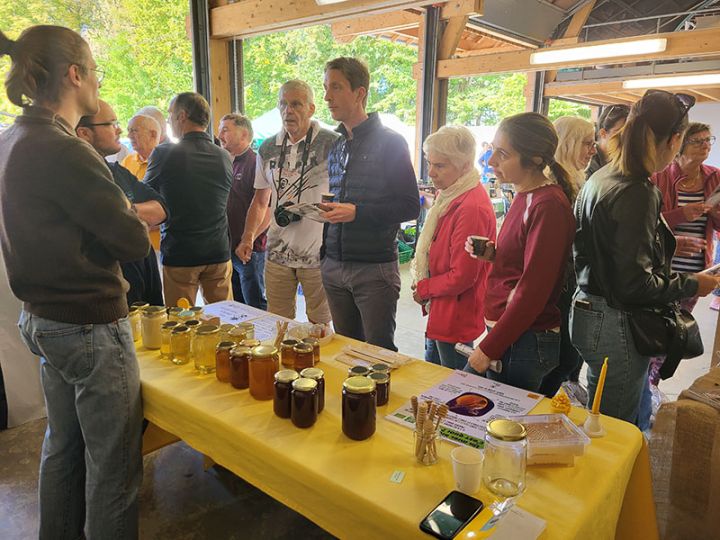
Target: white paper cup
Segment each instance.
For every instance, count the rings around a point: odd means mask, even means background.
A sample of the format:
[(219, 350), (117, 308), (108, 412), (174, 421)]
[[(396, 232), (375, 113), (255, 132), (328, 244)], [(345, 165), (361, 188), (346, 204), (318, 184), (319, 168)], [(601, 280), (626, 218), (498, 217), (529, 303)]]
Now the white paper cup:
[(482, 473), (483, 455), (479, 450), (464, 446), (460, 446), (452, 450), (451, 455), (454, 477), (457, 490), (469, 495), (473, 495), (479, 490), (482, 480)]

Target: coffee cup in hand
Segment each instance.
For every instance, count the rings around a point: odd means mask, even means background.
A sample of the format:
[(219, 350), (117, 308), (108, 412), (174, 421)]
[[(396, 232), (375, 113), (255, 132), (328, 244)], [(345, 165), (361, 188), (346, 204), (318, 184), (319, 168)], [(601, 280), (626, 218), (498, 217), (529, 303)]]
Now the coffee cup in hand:
[(476, 257), (480, 257), (484, 254), (489, 238), (481, 236), (469, 236), (472, 242), (473, 248), (473, 253)]

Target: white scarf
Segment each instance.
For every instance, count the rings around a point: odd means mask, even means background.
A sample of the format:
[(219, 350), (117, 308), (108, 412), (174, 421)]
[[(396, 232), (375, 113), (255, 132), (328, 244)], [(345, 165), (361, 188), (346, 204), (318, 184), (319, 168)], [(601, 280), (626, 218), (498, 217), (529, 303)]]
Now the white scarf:
[(414, 286), (423, 279), (430, 277), (429, 266), (429, 251), (439, 220), (447, 211), (452, 201), (459, 196), (478, 186), (481, 178), (478, 169), (472, 168), (469, 172), (460, 177), (453, 185), (446, 189), (441, 190), (440, 194), (435, 200), (427, 215), (422, 231), (417, 241), (415, 255), (411, 265), (411, 272)]

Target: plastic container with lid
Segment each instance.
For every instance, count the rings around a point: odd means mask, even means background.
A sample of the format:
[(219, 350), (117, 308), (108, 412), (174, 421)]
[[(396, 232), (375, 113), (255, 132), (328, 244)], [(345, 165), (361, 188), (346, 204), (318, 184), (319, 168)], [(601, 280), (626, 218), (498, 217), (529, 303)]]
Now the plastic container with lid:
[(354, 376), (344, 380), (342, 394), (342, 429), (344, 434), (352, 440), (365, 440), (374, 434), (376, 427), (376, 385), (373, 380), (365, 376)]
[(493, 420), (487, 423), (486, 429), (484, 453), (483, 480), (487, 488), (496, 495), (507, 498), (519, 495), (524, 491), (525, 485), (527, 454), (527, 444), (525, 427), (517, 421), (502, 418)]
[(292, 422), (296, 427), (305, 428), (311, 427), (317, 421), (318, 411), (318, 406), (317, 381), (310, 379), (301, 377), (292, 382), (291, 403), (291, 418)]
[(314, 367), (303, 369), (300, 373), (300, 377), (308, 378), (317, 381), (318, 407), (318, 414), (324, 409), (325, 395), (325, 383), (324, 372), (319, 368)]
[(524, 426), (527, 434), (527, 465), (539, 464), (574, 465), (575, 457), (584, 455), (585, 448), (590, 442), (589, 437), (564, 414), (550, 414), (546, 415), (531, 415), (511, 418)]
[(294, 369), (285, 369), (278, 371), (275, 375), (274, 388), (273, 407), (274, 413), (281, 418), (291, 418), (291, 399), (292, 383), (300, 377)]
[(279, 363), (278, 352), (275, 347), (261, 345), (253, 348), (249, 366), (249, 387), (251, 396), (258, 400), (268, 400), (273, 399), (274, 391), (274, 376), (278, 369)]

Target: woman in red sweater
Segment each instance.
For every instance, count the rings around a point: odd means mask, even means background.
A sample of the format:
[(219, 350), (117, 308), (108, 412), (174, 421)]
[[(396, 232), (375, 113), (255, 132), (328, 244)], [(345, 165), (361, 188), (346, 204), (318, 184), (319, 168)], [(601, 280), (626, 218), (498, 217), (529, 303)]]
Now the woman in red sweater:
[[(440, 192), (428, 214), (418, 242), (412, 266), (414, 298), (422, 307), (424, 314), (429, 314), (426, 334), (428, 351), (437, 350), (441, 366), (462, 370), (468, 360), (454, 351), (454, 346), (458, 341), (469, 345), (484, 332), (483, 303), (489, 267), (488, 263), (478, 264), (467, 256), (464, 250), (465, 239), (470, 235), (483, 236), (494, 241), (496, 234), (496, 221), (490, 197), (480, 183), (480, 174), (474, 166), (476, 149), (476, 143), (468, 128), (445, 126), (427, 138), (423, 146), (428, 162), (428, 173), (435, 186)], [(429, 355), (425, 360), (434, 361)]]
[[(493, 267), (490, 273), (485, 300), (485, 316), (488, 332), (470, 357), (467, 370), (485, 373), (492, 360), (502, 360), (502, 373), (487, 372), (489, 378), (532, 391), (538, 391), (545, 376), (559, 364), (560, 316), (557, 301), (566, 278), (565, 274), (575, 227), (570, 201), (573, 195), (573, 188), (567, 172), (553, 157), (559, 140), (554, 127), (546, 117), (536, 113), (522, 113), (501, 121), (493, 143), (494, 151), (490, 161), (500, 182), (513, 184), (517, 192), (497, 239), (497, 247), (490, 243), (481, 257), (492, 260), (491, 252), (495, 250)], [(472, 248), (466, 244), (466, 249), (472, 253)]]

